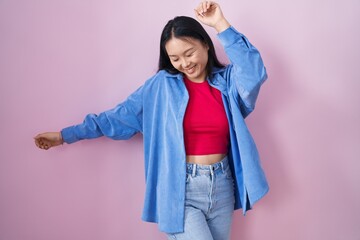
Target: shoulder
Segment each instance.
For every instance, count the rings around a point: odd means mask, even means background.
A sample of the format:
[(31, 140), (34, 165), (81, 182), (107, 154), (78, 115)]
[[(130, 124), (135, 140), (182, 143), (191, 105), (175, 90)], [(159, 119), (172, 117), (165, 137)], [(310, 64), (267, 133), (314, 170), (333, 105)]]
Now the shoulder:
[(227, 81), (231, 76), (232, 70), (234, 66), (231, 62), (230, 64), (225, 65), (223, 68), (214, 68), (212, 73), (214, 78), (222, 78)]
[(178, 78), (178, 75), (180, 74), (172, 74), (168, 72), (165, 70), (161, 70), (159, 71), (148, 79), (146, 80), (145, 84), (151, 84), (156, 82), (161, 81), (165, 79), (171, 79)]
[(182, 82), (183, 77), (182, 74), (172, 74), (164, 70), (160, 70), (155, 74), (145, 81), (145, 82), (142, 87), (142, 91), (145, 97), (157, 96), (160, 94), (166, 94), (164, 93), (170, 94), (176, 90)]
[(234, 66), (231, 62), (229, 65), (228, 63), (225, 67), (221, 68), (214, 68), (213, 71), (212, 81), (213, 85), (224, 91), (230, 91), (231, 88), (232, 90), (235, 81), (234, 80), (234, 72), (233, 70)]
[(165, 70), (160, 70), (155, 74), (145, 81), (144, 86), (146, 88), (155, 86), (160, 85), (165, 85), (170, 82), (173, 82), (177, 80), (181, 80), (183, 78), (181, 74), (172, 74), (170, 73)]

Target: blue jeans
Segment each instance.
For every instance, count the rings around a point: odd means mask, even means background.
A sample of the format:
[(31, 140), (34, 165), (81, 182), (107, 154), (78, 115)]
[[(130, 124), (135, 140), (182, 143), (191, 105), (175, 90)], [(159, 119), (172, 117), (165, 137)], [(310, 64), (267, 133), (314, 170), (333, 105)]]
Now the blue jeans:
[(168, 239), (189, 240), (225, 240), (230, 239), (230, 232), (232, 217), (234, 210), (234, 183), (229, 166), (227, 156), (221, 162), (210, 165), (187, 164), (186, 196), (185, 205), (185, 224), (183, 233), (168, 234)]

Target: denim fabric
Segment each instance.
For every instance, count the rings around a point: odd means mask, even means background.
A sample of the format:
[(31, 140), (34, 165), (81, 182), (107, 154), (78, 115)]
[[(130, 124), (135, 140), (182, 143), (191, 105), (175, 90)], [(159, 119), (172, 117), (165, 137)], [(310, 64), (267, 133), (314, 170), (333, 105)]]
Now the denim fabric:
[[(183, 120), (189, 97), (184, 82), (182, 74), (172, 74), (162, 70), (150, 78), (124, 101), (113, 108), (98, 114), (90, 114), (86, 116), (83, 123), (65, 128), (61, 132), (65, 143), (72, 143), (84, 139), (89, 139), (104, 136), (119, 140), (128, 139), (138, 133), (143, 133), (145, 175), (146, 185), (142, 219), (147, 222), (157, 222), (160, 230), (167, 233), (175, 233), (184, 231), (186, 163), (186, 157), (183, 134)], [(244, 214), (248, 210), (270, 190), (260, 162), (260, 158), (253, 138), (244, 120), (254, 109), (256, 100), (262, 84), (267, 78), (266, 70), (259, 52), (244, 35), (230, 27), (217, 35), (231, 63), (220, 69), (213, 69), (212, 77), (207, 79), (211, 86), (221, 91), (224, 105), (230, 126), (230, 147), (228, 155), (230, 168), (233, 175), (235, 188), (235, 209), (242, 208)]]
[(222, 161), (211, 165), (207, 165), (187, 164), (186, 196), (185, 203), (185, 223), (184, 232), (176, 234), (168, 234), (168, 239), (191, 240), (224, 240), (229, 239), (230, 234), (230, 230), (234, 208), (234, 183), (228, 162), (228, 158), (226, 156)]

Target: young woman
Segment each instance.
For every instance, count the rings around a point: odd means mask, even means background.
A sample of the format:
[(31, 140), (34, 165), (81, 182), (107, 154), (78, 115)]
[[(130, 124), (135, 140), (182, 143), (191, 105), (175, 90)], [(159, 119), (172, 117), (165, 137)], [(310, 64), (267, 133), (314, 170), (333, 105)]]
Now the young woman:
[[(246, 37), (234, 29), (225, 18), (218, 3), (205, 1), (196, 7), (195, 14), (198, 20), (188, 17), (176, 17), (168, 22), (162, 32), (160, 46), (159, 71), (123, 102), (114, 108), (98, 115), (92, 114), (87, 115), (83, 123), (62, 129), (61, 132), (49, 132), (40, 134), (35, 137), (35, 144), (42, 149), (48, 149), (66, 143), (70, 144), (80, 140), (105, 136), (115, 139), (128, 139), (138, 132), (143, 133), (146, 177), (146, 191), (142, 220), (158, 223), (160, 230), (167, 233), (169, 239), (194, 239), (198, 240), (221, 239), (229, 239), (233, 211), (242, 208), (244, 213), (268, 192), (268, 185), (263, 171), (261, 167), (257, 149), (246, 125), (244, 119), (253, 111), (260, 87), (267, 77), (266, 71), (259, 53)], [(218, 61), (211, 39), (199, 22), (215, 29), (231, 63), (225, 67)]]

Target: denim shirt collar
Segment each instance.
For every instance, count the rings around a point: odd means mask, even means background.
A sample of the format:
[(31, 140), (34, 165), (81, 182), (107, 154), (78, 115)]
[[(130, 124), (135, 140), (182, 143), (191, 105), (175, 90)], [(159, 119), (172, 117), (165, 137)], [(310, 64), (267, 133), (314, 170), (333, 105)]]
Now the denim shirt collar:
[[(214, 67), (212, 73), (213, 71), (213, 78), (211, 79), (206, 79), (208, 80), (210, 85), (215, 88), (219, 90), (223, 94), (228, 97), (226, 80), (223, 78), (221, 73), (225, 72), (226, 69), (224, 68), (220, 68)], [(165, 74), (165, 76), (171, 78), (175, 78), (182, 81), (184, 77), (183, 73), (172, 74), (166, 71)]]

